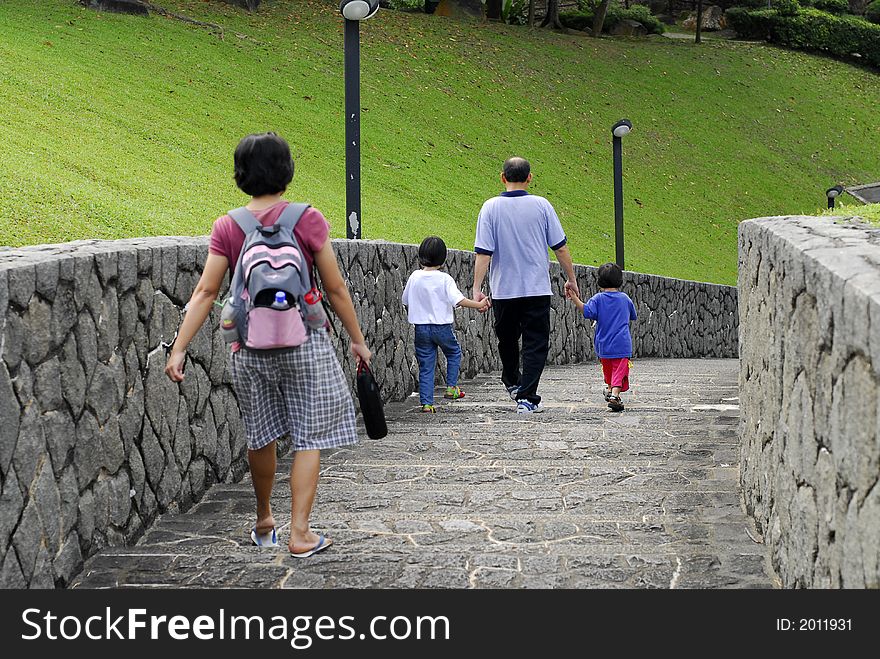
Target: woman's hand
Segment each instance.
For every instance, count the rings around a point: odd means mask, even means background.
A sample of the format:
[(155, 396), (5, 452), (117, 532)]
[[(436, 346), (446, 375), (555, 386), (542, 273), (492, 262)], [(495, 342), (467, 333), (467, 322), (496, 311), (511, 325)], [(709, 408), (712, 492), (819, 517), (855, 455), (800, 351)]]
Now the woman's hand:
[(184, 371), (184, 365), (186, 353), (181, 351), (172, 351), (168, 358), (165, 369), (165, 372), (171, 381), (176, 382), (182, 382), (185, 376)]
[(352, 343), (350, 348), (358, 366), (364, 363), (369, 366), (372, 354), (365, 343)]

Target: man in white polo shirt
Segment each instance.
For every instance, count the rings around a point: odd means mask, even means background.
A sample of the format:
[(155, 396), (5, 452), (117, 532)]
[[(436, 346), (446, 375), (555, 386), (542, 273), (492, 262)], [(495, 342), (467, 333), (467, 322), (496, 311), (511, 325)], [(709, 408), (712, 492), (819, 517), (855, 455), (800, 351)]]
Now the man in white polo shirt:
[[(549, 350), (551, 292), (548, 248), (553, 250), (567, 277), (565, 288), (579, 293), (566, 237), (556, 213), (549, 201), (540, 196), (528, 194), (527, 188), (532, 178), (529, 162), (522, 157), (512, 157), (504, 162), (501, 179), (506, 191), (484, 203), (478, 216), (475, 244), (476, 259), (474, 272), (473, 299), (478, 301), (486, 297), (480, 289), (489, 269), (492, 305), (495, 317), (494, 324), (502, 366), (502, 381), (512, 399), (517, 402), (517, 413), (533, 413), (543, 411), (537, 389)], [(521, 337), (522, 343), (521, 356), (519, 342)]]

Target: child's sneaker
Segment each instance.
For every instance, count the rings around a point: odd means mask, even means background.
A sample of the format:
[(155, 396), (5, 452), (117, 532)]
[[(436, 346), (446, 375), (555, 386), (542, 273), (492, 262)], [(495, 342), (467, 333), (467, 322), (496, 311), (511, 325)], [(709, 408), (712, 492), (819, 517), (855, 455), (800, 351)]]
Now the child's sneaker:
[(445, 399), (450, 399), (455, 400), (463, 398), (466, 394), (457, 386), (452, 387), (446, 387), (446, 390), (444, 396)]
[(608, 402), (612, 396), (612, 393), (610, 389), (605, 389), (604, 394), (604, 399), (607, 403)]
[(533, 403), (528, 400), (525, 399), (517, 401), (516, 414), (523, 414), (540, 413), (544, 411), (544, 409), (540, 403)]
[(424, 413), (435, 413), (436, 411), (434, 405), (426, 404), (421, 406), (421, 412)]
[(624, 410), (624, 406), (619, 396), (609, 396), (608, 401), (608, 406), (611, 410), (616, 412), (620, 412)]

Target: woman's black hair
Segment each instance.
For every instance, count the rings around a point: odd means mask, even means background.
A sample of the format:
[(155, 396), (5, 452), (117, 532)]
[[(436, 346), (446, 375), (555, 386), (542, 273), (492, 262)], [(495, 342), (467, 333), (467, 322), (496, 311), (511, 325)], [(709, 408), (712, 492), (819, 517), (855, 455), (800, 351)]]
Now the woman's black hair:
[(614, 263), (606, 263), (598, 268), (598, 284), (599, 288), (619, 288), (623, 282), (623, 276), (620, 267)]
[(242, 191), (251, 196), (259, 196), (283, 193), (293, 178), (294, 166), (288, 143), (272, 131), (261, 134), (251, 134), (241, 139), (234, 153), (234, 178), (237, 185)]
[(447, 248), (443, 240), (436, 236), (429, 236), (422, 241), (419, 247), (418, 253), (419, 263), (422, 267), (435, 267), (443, 265), (446, 259), (447, 253)]

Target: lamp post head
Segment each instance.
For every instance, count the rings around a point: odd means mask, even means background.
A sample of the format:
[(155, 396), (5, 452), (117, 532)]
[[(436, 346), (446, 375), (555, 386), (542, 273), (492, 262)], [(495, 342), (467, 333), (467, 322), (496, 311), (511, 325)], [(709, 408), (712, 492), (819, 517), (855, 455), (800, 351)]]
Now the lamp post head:
[(375, 15), (379, 8), (379, 0), (341, 0), (340, 5), (340, 11), (345, 19), (358, 21), (365, 20)]
[(632, 129), (632, 122), (627, 119), (622, 119), (615, 123), (612, 127), (612, 133), (615, 138), (620, 138), (630, 133)]
[(837, 185), (828, 189), (826, 192), (826, 197), (829, 199), (833, 199), (844, 193), (844, 189), (842, 185)]

